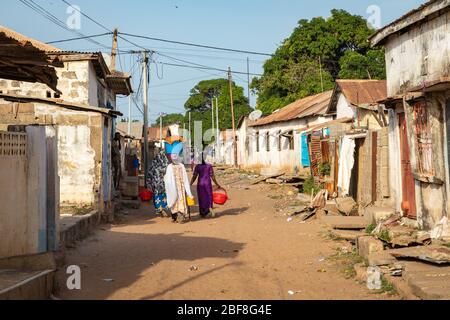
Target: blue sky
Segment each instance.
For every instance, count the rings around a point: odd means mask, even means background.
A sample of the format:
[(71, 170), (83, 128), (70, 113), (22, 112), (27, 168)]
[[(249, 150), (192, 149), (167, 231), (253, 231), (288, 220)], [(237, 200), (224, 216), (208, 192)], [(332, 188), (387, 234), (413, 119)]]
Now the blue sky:
[[(425, 2), (425, 0), (243, 0), (130, 0), (126, 1), (108, 0), (65, 0), (80, 7), (82, 11), (110, 29), (116, 27), (123, 32), (173, 40), (254, 51), (272, 53), (282, 41), (290, 35), (300, 19), (308, 19), (318, 16), (328, 17), (332, 8), (341, 8), (368, 18), (367, 8), (372, 5), (377, 5), (381, 10), (381, 24), (385, 25), (412, 9)], [(150, 119), (154, 122), (159, 112), (173, 113), (182, 112), (184, 103), (189, 95), (189, 91), (199, 80), (226, 77), (223, 72), (159, 66), (157, 72), (155, 64), (151, 64), (150, 103)], [(233, 70), (246, 71), (247, 67), (246, 58), (250, 58), (250, 71), (257, 74), (262, 72), (262, 66), (266, 57), (262, 56), (224, 52), (145, 40), (129, 38), (131, 41), (170, 57), (225, 70), (230, 66)], [(72, 33), (59, 27), (38, 14), (18, 0), (2, 0), (2, 7), (6, 9), (0, 11), (0, 24), (31, 37), (45, 42), (77, 37)], [(67, 5), (61, 0), (35, 0), (33, 1), (63, 21), (68, 20)], [(100, 47), (85, 40), (56, 45), (62, 49), (84, 51), (99, 51)], [(82, 18), (80, 32), (86, 35), (100, 34), (106, 31), (86, 18)], [(121, 65), (125, 72), (129, 72), (138, 58), (131, 55), (121, 55)], [(119, 109), (127, 114), (128, 103), (126, 99), (118, 99)], [(246, 75), (236, 75), (235, 81), (246, 88)], [(95, 39), (107, 46), (111, 46), (111, 38), (108, 36)], [(119, 41), (120, 50), (136, 49), (124, 41)], [(133, 107), (132, 116), (135, 119), (143, 118), (137, 108)], [(156, 54), (155, 59), (160, 62), (176, 62)], [(139, 70), (134, 69), (134, 82), (138, 86)], [(254, 107), (256, 97), (252, 96), (251, 103)]]

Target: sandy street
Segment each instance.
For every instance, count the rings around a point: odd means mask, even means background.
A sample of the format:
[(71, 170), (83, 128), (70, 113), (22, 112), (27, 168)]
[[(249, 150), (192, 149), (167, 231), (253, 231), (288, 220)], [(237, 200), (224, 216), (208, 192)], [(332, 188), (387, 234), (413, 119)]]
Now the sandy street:
[(60, 286), (59, 297), (65, 299), (286, 299), (396, 299), (382, 294), (375, 294), (353, 279), (346, 279), (341, 267), (333, 260), (325, 259), (336, 253), (336, 249), (351, 249), (350, 244), (326, 239), (326, 229), (315, 219), (301, 225), (297, 220), (288, 222), (286, 217), (275, 209), (276, 198), (288, 192), (280, 188), (266, 185), (247, 186), (234, 184), (228, 187), (231, 200), (225, 206), (217, 208), (218, 218), (201, 220), (194, 211), (191, 223), (181, 225), (172, 223), (170, 219), (156, 217), (150, 204), (143, 205), (140, 210), (129, 210), (117, 225), (103, 227), (76, 248), (67, 252), (67, 265), (79, 265), (82, 269), (82, 291), (71, 291), (65, 290), (66, 274), (62, 268), (58, 273)]

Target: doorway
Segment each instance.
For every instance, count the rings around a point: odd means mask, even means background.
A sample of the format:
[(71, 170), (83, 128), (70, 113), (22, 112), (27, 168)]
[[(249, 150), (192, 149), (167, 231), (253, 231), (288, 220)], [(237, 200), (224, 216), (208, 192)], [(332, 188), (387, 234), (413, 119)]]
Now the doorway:
[(399, 119), (400, 145), (401, 166), (402, 182), (402, 203), (401, 207), (406, 216), (413, 219), (417, 219), (416, 203), (415, 192), (415, 182), (412, 170), (410, 158), (410, 146), (409, 144), (407, 127), (405, 115), (403, 112), (398, 115)]

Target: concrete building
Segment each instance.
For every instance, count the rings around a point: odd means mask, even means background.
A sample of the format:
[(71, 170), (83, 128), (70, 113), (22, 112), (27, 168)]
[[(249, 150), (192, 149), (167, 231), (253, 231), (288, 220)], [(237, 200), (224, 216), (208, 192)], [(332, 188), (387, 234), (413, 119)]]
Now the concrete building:
[[(58, 250), (59, 244), (59, 181), (57, 169), (57, 129), (53, 126), (10, 126), (0, 129), (0, 288), (0, 300), (9, 299), (35, 299), (48, 298), (53, 289), (53, 283), (55, 268), (50, 252)], [(47, 56), (44, 51), (29, 42), (14, 38), (0, 31), (0, 77), (15, 81), (40, 82), (56, 91), (57, 79), (54, 67), (61, 64)]]
[(302, 164), (302, 154), (307, 153), (301, 138), (300, 129), (305, 130), (311, 127), (334, 119), (334, 114), (330, 113), (328, 109), (333, 91), (328, 91), (323, 93), (301, 99), (279, 110), (268, 116), (248, 124), (248, 128), (245, 126), (240, 127), (247, 129), (238, 130), (246, 137), (238, 137), (238, 144), (241, 148), (245, 147), (246, 152), (241, 152), (242, 161), (245, 168), (260, 170), (266, 168), (283, 171), (287, 173), (293, 173), (309, 175), (310, 171), (309, 165)]
[(110, 211), (112, 196), (111, 142), (115, 129), (115, 117), (121, 113), (116, 111), (116, 95), (120, 94), (127, 95), (131, 93), (130, 77), (119, 72), (110, 70), (102, 53), (87, 53), (65, 52), (1, 27), (0, 32), (21, 41), (28, 41), (48, 52), (48, 57), (62, 64), (62, 68), (55, 69), (58, 80), (58, 84), (52, 88), (46, 84), (25, 82), (6, 79), (0, 81), (0, 126), (5, 127), (12, 125), (52, 125), (57, 127), (58, 143), (58, 168), (61, 184), (60, 203), (64, 206), (91, 207), (102, 212)]
[(390, 182), (392, 194), (395, 199), (396, 210), (417, 221), (418, 226), (423, 229), (432, 229), (443, 217), (448, 216), (450, 204), (448, 200), (450, 195), (449, 163), (450, 103), (450, 66), (448, 57), (450, 53), (450, 2), (446, 0), (433, 0), (410, 12), (380, 30), (370, 38), (372, 46), (384, 45), (386, 54), (387, 74), (387, 98), (384, 103), (389, 109), (389, 128)]
[[(340, 196), (352, 196), (362, 209), (371, 204), (384, 204), (389, 199), (388, 164), (387, 117), (382, 105), (377, 102), (386, 98), (386, 80), (337, 80), (336, 84), (330, 103), (328, 112), (337, 116), (336, 120), (322, 124), (303, 132), (308, 136), (312, 172), (315, 178), (326, 185), (331, 194), (335, 192)], [(330, 168), (329, 173), (325, 176), (320, 170), (320, 165), (328, 164)], [(352, 148), (346, 148), (348, 143)]]

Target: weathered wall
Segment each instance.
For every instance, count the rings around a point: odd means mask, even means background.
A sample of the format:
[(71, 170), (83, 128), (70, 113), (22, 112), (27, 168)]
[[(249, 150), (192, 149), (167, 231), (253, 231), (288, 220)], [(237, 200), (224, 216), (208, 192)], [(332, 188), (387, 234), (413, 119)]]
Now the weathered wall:
[[(89, 102), (89, 76), (88, 72), (89, 66), (89, 61), (80, 61), (76, 62), (68, 62), (64, 63), (64, 68), (55, 68), (58, 78), (58, 83), (57, 87), (63, 94), (59, 97), (68, 102), (84, 104), (87, 105)], [(48, 98), (48, 94), (51, 94), (51, 98), (56, 98), (53, 91), (44, 84), (23, 82), (7, 80), (0, 80), (0, 91), (5, 94), (23, 95), (26, 96), (42, 98)]]
[[(67, 102), (76, 103), (99, 107), (107, 107), (115, 109), (116, 103), (116, 98), (114, 93), (108, 89), (104, 81), (98, 78), (92, 63), (88, 61), (76, 61), (72, 62), (65, 62), (63, 68), (55, 68), (58, 78), (58, 83), (57, 88), (63, 93), (59, 98)], [(36, 83), (32, 83), (0, 79), (0, 92), (5, 94), (20, 95), (39, 98), (58, 98), (50, 88), (44, 84)]]
[[(35, 124), (48, 125), (54, 125), (60, 129), (58, 134), (59, 172), (61, 179), (61, 202), (65, 204), (82, 205), (90, 205), (103, 204), (104, 189), (110, 188), (110, 184), (103, 186), (102, 182), (110, 177), (110, 168), (102, 168), (111, 164), (110, 159), (103, 160), (104, 142), (110, 149), (110, 134), (104, 135), (105, 119), (110, 118), (95, 112), (76, 111), (42, 103), (14, 104), (0, 101), (0, 124), (7, 125)], [(111, 157), (107, 153), (106, 157)]]
[(78, 204), (83, 205), (88, 204), (93, 205), (95, 201), (94, 187), (95, 181), (95, 150), (91, 147), (90, 136), (90, 128), (86, 125), (81, 126), (58, 126), (59, 174), (61, 178), (61, 191), (60, 200), (62, 204)]
[(8, 151), (8, 146), (0, 144), (0, 242), (0, 258), (46, 252), (50, 250), (57, 250), (59, 241), (59, 208), (57, 204), (59, 193), (59, 181), (56, 170), (57, 161), (55, 131), (54, 127), (27, 127), (27, 133), (12, 134), (8, 133), (0, 133), (0, 140), (5, 141), (7, 136), (13, 135), (24, 140), (23, 146), (19, 148), (20, 152), (15, 154)]
[[(290, 173), (300, 173), (309, 174), (309, 168), (303, 168), (301, 164), (301, 134), (296, 130), (303, 129), (332, 120), (331, 116), (327, 117), (316, 117), (305, 119), (299, 119), (281, 123), (277, 123), (256, 127), (250, 127), (247, 133), (250, 139), (249, 144), (248, 160), (246, 166), (251, 167), (268, 167), (283, 170)], [(281, 137), (281, 151), (278, 150), (278, 137), (279, 132), (285, 132), (289, 130), (294, 130), (294, 150), (290, 150), (289, 145), (289, 138)], [(266, 148), (266, 133), (269, 132), (270, 152)], [(257, 145), (256, 132), (259, 131), (259, 152), (257, 152)]]
[(356, 116), (356, 112), (354, 107), (350, 105), (344, 95), (341, 93), (339, 96), (338, 101), (336, 107), (337, 114), (336, 117), (337, 119), (349, 117), (349, 118), (353, 118)]
[(428, 83), (439, 80), (442, 77), (450, 77), (450, 60), (448, 59), (450, 52), (450, 11), (438, 17), (430, 20), (425, 20), (418, 26), (400, 35), (392, 35), (385, 46), (386, 50), (387, 75), (388, 83), (388, 96), (393, 96), (402, 94), (412, 88), (421, 87), (424, 83)]

